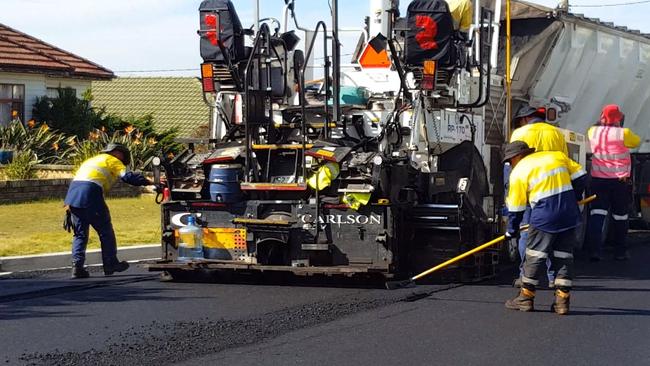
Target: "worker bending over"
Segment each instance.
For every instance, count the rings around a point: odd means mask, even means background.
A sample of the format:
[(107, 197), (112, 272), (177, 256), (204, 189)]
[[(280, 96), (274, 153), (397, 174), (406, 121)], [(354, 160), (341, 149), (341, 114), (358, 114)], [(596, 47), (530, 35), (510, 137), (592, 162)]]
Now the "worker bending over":
[(519, 235), (520, 223), (527, 206), (531, 206), (530, 223), (526, 244), (524, 268), (522, 279), (522, 286), (519, 296), (507, 301), (505, 305), (509, 309), (525, 311), (532, 311), (534, 307), (535, 290), (538, 284), (548, 258), (552, 257), (552, 268), (555, 273), (555, 301), (552, 307), (557, 314), (567, 314), (569, 310), (569, 293), (572, 286), (572, 279), (574, 228), (580, 224), (581, 217), (577, 202), (584, 188), (586, 173), (580, 165), (570, 159), (563, 152), (551, 151), (536, 152), (523, 141), (516, 141), (505, 146), (504, 161), (509, 161), (513, 168), (509, 182), (509, 192), (506, 200), (508, 211), (508, 225), (506, 237), (515, 238)]
[(104, 195), (118, 179), (135, 186), (143, 186), (153, 184), (147, 179), (138, 173), (128, 172), (126, 167), (130, 162), (130, 151), (122, 144), (110, 143), (100, 154), (83, 162), (71, 183), (64, 201), (71, 215), (73, 232), (72, 253), (72, 278), (89, 278), (89, 273), (84, 267), (86, 249), (89, 233), (89, 226), (92, 226), (97, 233), (101, 244), (101, 248), (104, 274), (109, 275), (127, 270), (130, 265), (124, 261), (120, 262), (117, 257), (116, 241), (109, 210), (104, 199)]
[[(546, 122), (543, 111), (527, 105), (523, 105), (517, 112), (513, 118), (516, 127), (511, 136), (510, 142), (518, 141), (522, 141), (537, 152), (546, 151), (558, 151), (563, 153), (568, 156), (568, 150), (565, 138), (561, 131), (554, 126)], [(518, 241), (518, 251), (520, 255), (519, 278), (515, 280), (514, 286), (521, 287), (521, 279), (523, 272), (525, 257), (526, 242), (528, 233), (524, 231)], [(549, 287), (553, 289), (555, 276), (551, 268), (551, 262), (549, 258), (546, 263), (547, 267), (547, 276)], [(531, 209), (527, 206), (521, 224), (524, 225), (529, 223)], [(508, 192), (507, 185), (509, 174), (511, 167), (506, 164), (505, 170), (506, 192)]]
[(589, 245), (591, 261), (600, 261), (602, 254), (603, 232), (604, 222), (611, 209), (612, 225), (614, 231), (615, 251), (614, 255), (616, 260), (626, 260), (628, 256), (626, 248), (626, 239), (628, 228), (628, 213), (631, 200), (631, 187), (630, 183), (631, 165), (631, 158), (629, 149), (639, 147), (641, 139), (628, 128), (623, 128), (624, 116), (617, 105), (608, 105), (603, 108), (599, 123), (588, 130), (588, 137), (593, 155), (592, 159), (590, 193), (598, 195), (598, 200), (591, 205), (586, 241)]

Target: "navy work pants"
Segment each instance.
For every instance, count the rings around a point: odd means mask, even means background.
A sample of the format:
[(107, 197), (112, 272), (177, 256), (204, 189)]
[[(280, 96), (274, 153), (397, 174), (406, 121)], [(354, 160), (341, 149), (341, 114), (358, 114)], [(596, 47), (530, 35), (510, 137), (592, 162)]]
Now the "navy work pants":
[(70, 207), (74, 233), (72, 245), (72, 261), (75, 266), (84, 266), (86, 251), (89, 235), (89, 228), (91, 225), (97, 233), (101, 244), (102, 260), (104, 266), (115, 265), (118, 261), (116, 254), (117, 250), (116, 245), (116, 240), (112, 224), (109, 210), (105, 203), (88, 208), (82, 208)]
[[(524, 273), (524, 266), (526, 255), (526, 247), (528, 239), (528, 231), (522, 231), (519, 238), (518, 243), (518, 249), (520, 256), (520, 263), (519, 267), (520, 271), (520, 277), (523, 277)], [(547, 258), (546, 262), (548, 283), (553, 283), (555, 278), (555, 274), (552, 268), (551, 258)], [(527, 205), (521, 224), (522, 226), (530, 223), (531, 207)]]
[(536, 228), (531, 226), (529, 230), (526, 246), (524, 268), (522, 279), (522, 286), (532, 290), (539, 284), (539, 280), (546, 271), (546, 264), (548, 259), (552, 257), (551, 262), (551, 269), (555, 274), (555, 286), (566, 291), (570, 290), (572, 286), (573, 256), (573, 244), (575, 240), (574, 228), (569, 230), (557, 233), (550, 233), (541, 231)]
[(631, 200), (631, 187), (627, 182), (615, 179), (592, 178), (590, 189), (590, 195), (596, 194), (597, 198), (591, 205), (587, 229), (586, 244), (587, 242), (592, 257), (600, 257), (602, 254), (602, 248), (604, 240), (604, 224), (607, 217), (611, 212), (612, 219), (610, 229), (613, 229), (615, 249), (615, 256), (625, 255), (626, 251), (626, 238), (629, 226), (628, 216)]

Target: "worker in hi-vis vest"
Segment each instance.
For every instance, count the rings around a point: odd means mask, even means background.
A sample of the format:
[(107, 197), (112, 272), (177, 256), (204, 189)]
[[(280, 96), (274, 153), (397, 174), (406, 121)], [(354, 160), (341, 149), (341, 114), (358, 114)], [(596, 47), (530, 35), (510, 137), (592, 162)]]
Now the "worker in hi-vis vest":
[(624, 115), (620, 110), (619, 106), (611, 104), (603, 108), (599, 123), (588, 130), (588, 138), (591, 146), (592, 156), (590, 194), (596, 194), (599, 198), (592, 203), (588, 222), (586, 242), (590, 251), (590, 261), (599, 261), (602, 256), (603, 233), (604, 221), (611, 212), (611, 223), (614, 233), (615, 251), (614, 255), (616, 260), (626, 260), (628, 256), (626, 246), (626, 239), (628, 228), (628, 214), (632, 196), (630, 180), (631, 170), (631, 163), (630, 148), (636, 148), (640, 145), (641, 139), (629, 129), (623, 127)]
[(581, 222), (581, 214), (577, 203), (583, 191), (586, 172), (580, 165), (567, 157), (564, 153), (557, 151), (546, 151), (536, 152), (523, 141), (516, 141), (506, 145), (504, 153), (504, 162), (509, 161), (513, 168), (509, 181), (510, 185), (506, 200), (508, 211), (508, 224), (506, 234), (506, 238), (515, 238), (519, 235), (520, 225), (526, 209), (530, 207), (530, 224), (526, 243), (524, 267), (522, 278), (522, 286), (518, 296), (506, 302), (506, 308), (515, 310), (533, 311), (535, 291), (539, 283), (539, 279), (545, 272), (547, 259), (552, 257), (551, 263), (555, 274), (555, 301), (552, 310), (561, 315), (569, 312), (569, 293), (572, 287), (573, 247), (575, 239), (574, 230)]
[(64, 202), (67, 207), (71, 221), (70, 225), (73, 231), (72, 254), (72, 278), (88, 278), (89, 274), (84, 265), (90, 225), (97, 232), (101, 244), (101, 248), (104, 274), (109, 275), (127, 270), (130, 265), (124, 261), (120, 262), (117, 257), (116, 239), (111, 221), (110, 213), (105, 201), (104, 196), (114, 183), (119, 179), (129, 184), (137, 186), (152, 185), (150, 181), (139, 173), (129, 172), (126, 167), (130, 162), (130, 151), (122, 144), (110, 143), (101, 153), (83, 162), (70, 185)]
[[(536, 152), (547, 151), (558, 151), (568, 155), (568, 150), (565, 138), (561, 131), (556, 127), (546, 122), (545, 110), (538, 109), (526, 104), (519, 108), (513, 119), (514, 125), (516, 128), (511, 134), (510, 142), (519, 141), (525, 142), (530, 148), (534, 148)], [(521, 279), (523, 275), (527, 236), (527, 232), (523, 232), (520, 237), (517, 244), (520, 257), (519, 276), (514, 282), (514, 287), (521, 287)], [(546, 262), (547, 268), (547, 276), (549, 288), (554, 288), (554, 283), (555, 275), (552, 269), (550, 257)], [(530, 218), (531, 208), (527, 207), (521, 223), (523, 225), (530, 223)], [(506, 163), (505, 170), (506, 194), (508, 190), (508, 181), (510, 166)]]

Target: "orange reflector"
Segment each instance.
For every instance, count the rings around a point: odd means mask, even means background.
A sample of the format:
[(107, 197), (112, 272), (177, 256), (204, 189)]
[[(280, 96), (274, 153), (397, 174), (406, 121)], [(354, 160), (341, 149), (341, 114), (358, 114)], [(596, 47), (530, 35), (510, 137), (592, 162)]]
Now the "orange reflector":
[(358, 60), (359, 63), (362, 68), (391, 68), (391, 62), (386, 49), (382, 49), (378, 50), (369, 43), (366, 46)]
[(213, 69), (213, 65), (210, 63), (202, 63), (201, 66), (202, 85), (204, 93), (208, 93), (215, 92), (215, 89), (213, 75), (214, 77)]
[(213, 68), (211, 63), (205, 63), (201, 64), (201, 74), (202, 78), (212, 78), (213, 76)]
[(424, 65), (423, 74), (426, 75), (435, 75), (436, 66), (436, 62), (432, 60), (426, 60), (425, 62), (424, 60)]

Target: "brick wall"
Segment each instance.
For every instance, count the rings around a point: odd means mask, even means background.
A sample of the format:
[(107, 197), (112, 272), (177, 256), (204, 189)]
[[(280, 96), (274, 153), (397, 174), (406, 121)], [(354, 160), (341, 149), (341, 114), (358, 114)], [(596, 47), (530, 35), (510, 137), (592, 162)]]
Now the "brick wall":
[[(23, 202), (49, 198), (52, 199), (64, 199), (68, 187), (72, 179), (43, 179), (41, 180), (5, 181), (0, 181), (0, 204)], [(134, 197), (140, 195), (141, 191), (140, 187), (131, 186), (119, 181), (111, 190), (108, 195), (111, 197)]]

